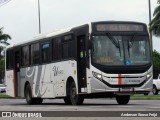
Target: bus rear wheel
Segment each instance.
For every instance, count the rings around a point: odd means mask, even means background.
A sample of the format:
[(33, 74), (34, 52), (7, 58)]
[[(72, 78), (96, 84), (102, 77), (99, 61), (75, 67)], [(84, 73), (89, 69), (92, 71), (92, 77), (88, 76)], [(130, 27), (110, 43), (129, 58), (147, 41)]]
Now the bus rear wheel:
[(25, 95), (26, 101), (28, 105), (35, 104), (42, 104), (43, 100), (44, 99), (38, 98), (34, 98), (32, 97), (32, 93), (30, 84), (27, 84), (25, 88)]
[(128, 104), (128, 103), (130, 99), (130, 95), (116, 95), (116, 99), (118, 104), (123, 105)]
[(84, 98), (84, 97), (78, 94), (77, 93), (76, 86), (74, 82), (73, 81), (70, 87), (70, 96), (69, 94), (71, 104), (74, 105), (79, 105), (83, 104)]

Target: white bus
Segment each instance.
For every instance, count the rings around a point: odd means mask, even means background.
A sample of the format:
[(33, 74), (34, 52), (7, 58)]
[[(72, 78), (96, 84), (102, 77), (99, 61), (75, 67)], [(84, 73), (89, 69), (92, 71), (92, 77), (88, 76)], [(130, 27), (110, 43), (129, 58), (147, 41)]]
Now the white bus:
[(118, 104), (127, 104), (130, 99), (130, 95), (135, 94), (148, 94), (152, 89), (153, 84), (152, 63), (151, 55), (152, 49), (146, 24), (135, 22), (113, 21), (101, 21), (99, 22), (93, 22), (89, 24), (85, 24), (80, 26), (54, 32), (42, 35), (30, 41), (23, 42), (16, 45), (10, 46), (6, 49), (6, 88), (6, 93), (11, 96), (16, 97), (25, 97), (27, 104), (42, 104), (43, 99), (62, 98), (64, 99), (65, 104), (77, 105), (82, 104), (85, 98), (102, 98), (100, 97), (116, 98)]

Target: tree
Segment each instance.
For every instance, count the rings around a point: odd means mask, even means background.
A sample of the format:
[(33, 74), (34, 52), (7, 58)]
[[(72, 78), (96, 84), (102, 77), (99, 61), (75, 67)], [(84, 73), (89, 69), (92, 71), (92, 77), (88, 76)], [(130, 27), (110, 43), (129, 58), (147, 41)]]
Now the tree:
[(8, 34), (4, 34), (2, 30), (3, 30), (3, 26), (1, 29), (0, 27), (0, 43), (5, 44), (3, 45), (8, 45), (10, 44), (6, 41), (9, 39), (11, 39), (11, 38)]
[(149, 29), (153, 34), (154, 35), (158, 37), (160, 37), (160, 0), (157, 0), (158, 5), (155, 9), (153, 14), (154, 18), (152, 20), (149, 24)]
[(11, 39), (10, 35), (6, 34), (3, 33), (3, 28), (4, 27), (0, 28), (0, 58), (1, 60), (2, 56), (1, 52), (4, 50), (5, 46), (9, 45), (10, 44), (6, 41), (9, 39)]
[(1, 54), (5, 47), (6, 46), (10, 44), (6, 41), (9, 39), (11, 39), (11, 38), (8, 34), (4, 34), (3, 32), (3, 28), (4, 27), (0, 28), (0, 84), (2, 81), (1, 81), (4, 77), (5, 65), (4, 55), (3, 57), (2, 54)]
[(1, 80), (4, 78), (5, 70), (5, 61), (3, 57), (1, 60), (0, 58), (0, 83), (4, 82)]

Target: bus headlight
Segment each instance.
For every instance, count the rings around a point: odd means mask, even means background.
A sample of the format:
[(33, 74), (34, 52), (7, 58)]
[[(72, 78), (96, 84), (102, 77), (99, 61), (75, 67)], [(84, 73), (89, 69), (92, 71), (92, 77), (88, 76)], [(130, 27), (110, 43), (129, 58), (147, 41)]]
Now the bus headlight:
[(92, 71), (93, 76), (98, 79), (101, 80), (102, 80), (102, 75), (98, 73)]
[(147, 74), (147, 80), (151, 78), (152, 76), (152, 72), (151, 72)]

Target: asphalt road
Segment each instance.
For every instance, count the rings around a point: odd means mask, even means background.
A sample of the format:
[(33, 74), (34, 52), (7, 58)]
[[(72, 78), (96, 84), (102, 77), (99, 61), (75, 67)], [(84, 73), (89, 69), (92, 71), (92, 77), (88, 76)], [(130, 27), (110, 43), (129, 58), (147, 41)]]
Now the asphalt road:
[[(0, 111), (22, 111), (22, 112), (26, 111), (30, 112), (28, 111), (54, 111), (53, 114), (57, 114), (57, 116), (56, 120), (61, 119), (59, 120), (66, 119), (76, 120), (75, 119), (75, 117), (67, 117), (64, 111), (77, 111), (77, 112), (81, 111), (80, 115), (76, 117), (76, 119), (77, 119), (81, 120), (82, 118), (87, 120), (94, 119), (92, 120), (102, 119), (106, 120), (105, 117), (95, 117), (95, 114), (99, 114), (104, 112), (105, 111), (110, 111), (114, 113), (109, 113), (107, 114), (112, 114), (118, 112), (126, 113), (126, 111), (127, 111), (132, 114), (132, 112), (135, 113), (136, 111), (142, 113), (140, 112), (146, 111), (148, 114), (149, 112), (156, 113), (156, 111), (159, 116), (160, 114), (160, 100), (130, 100), (129, 104), (125, 105), (118, 105), (115, 99), (85, 99), (84, 104), (80, 106), (65, 105), (62, 99), (57, 99), (47, 100), (49, 99), (44, 100), (43, 104), (39, 105), (27, 105), (25, 99), (0, 99)], [(120, 117), (107, 117), (107, 120), (113, 120), (113, 118), (117, 120), (125, 120), (133, 119), (137, 120), (137, 117), (124, 117), (118, 116)], [(144, 120), (148, 119), (152, 120), (156, 120), (160, 119), (160, 117), (140, 117), (138, 116), (139, 119)], [(68, 112), (70, 113), (66, 113), (70, 116), (77, 114), (76, 112)], [(88, 113), (92, 116), (86, 117), (85, 118), (85, 114)], [(50, 119), (50, 117), (48, 117), (44, 120), (46, 120)], [(90, 111), (94, 111), (95, 112), (90, 112)], [(85, 113), (84, 115), (84, 111), (86, 111)]]

